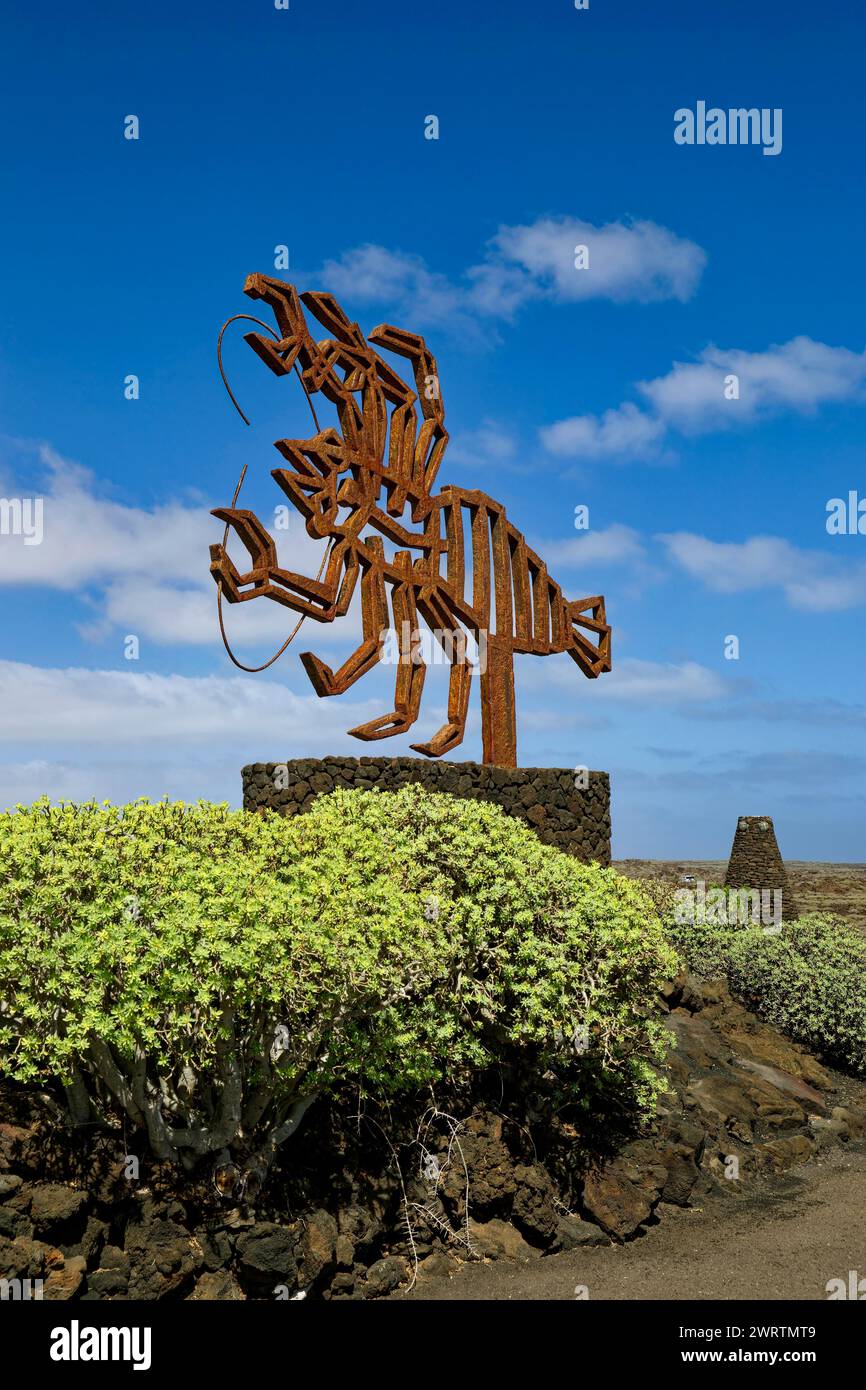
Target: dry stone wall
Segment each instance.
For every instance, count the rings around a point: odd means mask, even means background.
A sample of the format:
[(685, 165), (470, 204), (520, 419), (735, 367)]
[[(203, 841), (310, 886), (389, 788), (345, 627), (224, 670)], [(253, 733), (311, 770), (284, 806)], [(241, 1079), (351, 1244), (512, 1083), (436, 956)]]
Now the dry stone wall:
[(242, 768), (244, 809), (255, 811), (270, 809), (289, 816), (307, 811), (316, 797), (340, 788), (393, 790), (408, 783), (419, 783), (429, 790), (495, 802), (508, 814), (526, 821), (543, 841), (570, 853), (583, 861), (610, 865), (610, 787), (607, 773), (590, 771), (577, 774), (571, 769), (531, 768), (506, 768), (473, 762), (429, 761), (406, 757), (331, 757), (319, 760), (301, 759), (282, 763), (255, 763)]

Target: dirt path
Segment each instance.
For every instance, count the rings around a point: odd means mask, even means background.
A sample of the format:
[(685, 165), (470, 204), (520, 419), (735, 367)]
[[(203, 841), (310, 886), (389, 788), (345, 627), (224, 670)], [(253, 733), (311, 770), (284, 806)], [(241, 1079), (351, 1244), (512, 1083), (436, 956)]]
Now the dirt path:
[(631, 1243), (533, 1259), (530, 1263), (499, 1262), (464, 1266), (453, 1278), (422, 1278), (407, 1298), (430, 1300), (572, 1300), (578, 1285), (586, 1286), (591, 1300), (679, 1300), (692, 1299), (827, 1300), (826, 1284), (831, 1277), (847, 1280), (850, 1269), (866, 1280), (866, 1154), (842, 1151), (801, 1169), (748, 1200), (701, 1211), (666, 1208), (662, 1223)]

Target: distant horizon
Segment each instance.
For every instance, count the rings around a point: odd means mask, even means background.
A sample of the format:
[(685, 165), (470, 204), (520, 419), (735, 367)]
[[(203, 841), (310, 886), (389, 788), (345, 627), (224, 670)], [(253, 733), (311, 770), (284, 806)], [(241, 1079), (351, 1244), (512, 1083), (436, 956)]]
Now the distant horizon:
[[(662, 859), (653, 859), (640, 856), (622, 856), (612, 855), (612, 863), (621, 863), (675, 864), (684, 866), (700, 864), (728, 863), (728, 856), (719, 857), (705, 856), (691, 857), (687, 859), (680, 858)], [(860, 868), (866, 869), (866, 861), (840, 861), (828, 859), (816, 860), (805, 860), (792, 858), (782, 855), (783, 861), (786, 866), (790, 865), (825, 864), (841, 867)]]

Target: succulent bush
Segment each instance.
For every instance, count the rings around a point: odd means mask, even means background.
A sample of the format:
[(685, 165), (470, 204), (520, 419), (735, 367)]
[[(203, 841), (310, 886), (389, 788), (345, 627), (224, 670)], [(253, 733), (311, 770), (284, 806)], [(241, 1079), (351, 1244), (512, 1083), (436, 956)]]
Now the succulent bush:
[(727, 971), (732, 989), (765, 1019), (835, 1064), (859, 1074), (866, 1074), (866, 939), (854, 925), (830, 914), (809, 914), (785, 925), (777, 935), (754, 929), (735, 934), (731, 943)]
[(666, 1035), (655, 1016), (657, 983), (676, 966), (656, 910), (637, 884), (542, 845), (532, 831), (491, 804), (461, 800), (409, 786), (395, 793), (336, 791), (296, 818), (254, 815), (211, 804), (51, 805), (47, 800), (0, 815), (0, 1065), (22, 1082), (59, 1080), (75, 1119), (121, 1112), (147, 1133), (155, 1156), (192, 1166), (205, 1155), (241, 1151), (262, 1171), (315, 1097), (348, 1087), (379, 1098), (442, 1080), (457, 1080), (516, 1054), (542, 1073), (556, 1067), (578, 1101), (592, 1090), (651, 1106)]
[[(664, 921), (668, 938), (679, 954), (684, 965), (698, 975), (707, 978), (726, 977), (732, 940), (735, 934), (747, 929), (749, 924), (734, 911), (727, 914), (729, 920), (716, 920), (714, 913), (708, 913), (704, 919), (680, 901), (678, 895), (680, 891), (668, 883), (656, 881), (650, 894)], [(707, 885), (706, 896), (725, 894), (725, 903), (729, 902), (727, 892), (718, 885)]]
[(811, 914), (767, 928), (757, 924), (677, 922), (672, 896), (664, 912), (667, 934), (686, 965), (702, 977), (724, 977), (734, 993), (757, 1014), (832, 1063), (858, 1074), (866, 1074), (866, 938), (854, 924), (830, 914)]

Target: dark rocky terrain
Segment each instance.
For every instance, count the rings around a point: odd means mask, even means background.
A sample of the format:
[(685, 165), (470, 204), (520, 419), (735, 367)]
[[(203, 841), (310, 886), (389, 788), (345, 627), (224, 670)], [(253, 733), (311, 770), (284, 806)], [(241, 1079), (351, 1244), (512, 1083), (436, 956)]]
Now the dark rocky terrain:
[(712, 1210), (735, 1215), (774, 1208), (781, 1219), (791, 1180), (840, 1152), (855, 1162), (866, 1153), (866, 1083), (839, 1075), (748, 1013), (721, 988), (684, 976), (668, 985), (662, 1005), (677, 1041), (667, 1060), (667, 1088), (654, 1124), (604, 1152), (600, 1142), (594, 1152), (564, 1114), (536, 1126), (530, 1113), (510, 1114), (506, 1096), (452, 1097), (448, 1102), (460, 1125), (417, 1104), (412, 1112), (362, 1116), (326, 1105), (285, 1149), (280, 1167), (259, 1197), (217, 1188), (210, 1173), (193, 1180), (143, 1160), (137, 1180), (126, 1177), (128, 1147), (119, 1130), (70, 1134), (55, 1102), (28, 1090), (3, 1091), (0, 1130), (0, 1277), (43, 1279), (45, 1299), (113, 1299), (374, 1298), (392, 1294), (460, 1297), (465, 1265), (512, 1260), (534, 1281), (550, 1256), (568, 1260), (645, 1237), (649, 1249), (659, 1225), (682, 1231), (682, 1213)]
[[(740, 1201), (665, 1208), (663, 1220), (641, 1238), (622, 1244), (581, 1248), (540, 1259), (486, 1261), (462, 1268), (458, 1276), (422, 1278), (409, 1293), (397, 1292), (391, 1297), (443, 1301), (572, 1301), (576, 1299), (630, 1301), (753, 1300), (757, 1302), (825, 1301), (830, 1280), (841, 1280), (850, 1294), (852, 1268), (862, 1280), (866, 1245), (866, 1156), (861, 1147), (828, 1150), (808, 1164), (757, 1184)], [(734, 1309), (730, 1321), (739, 1321)]]

